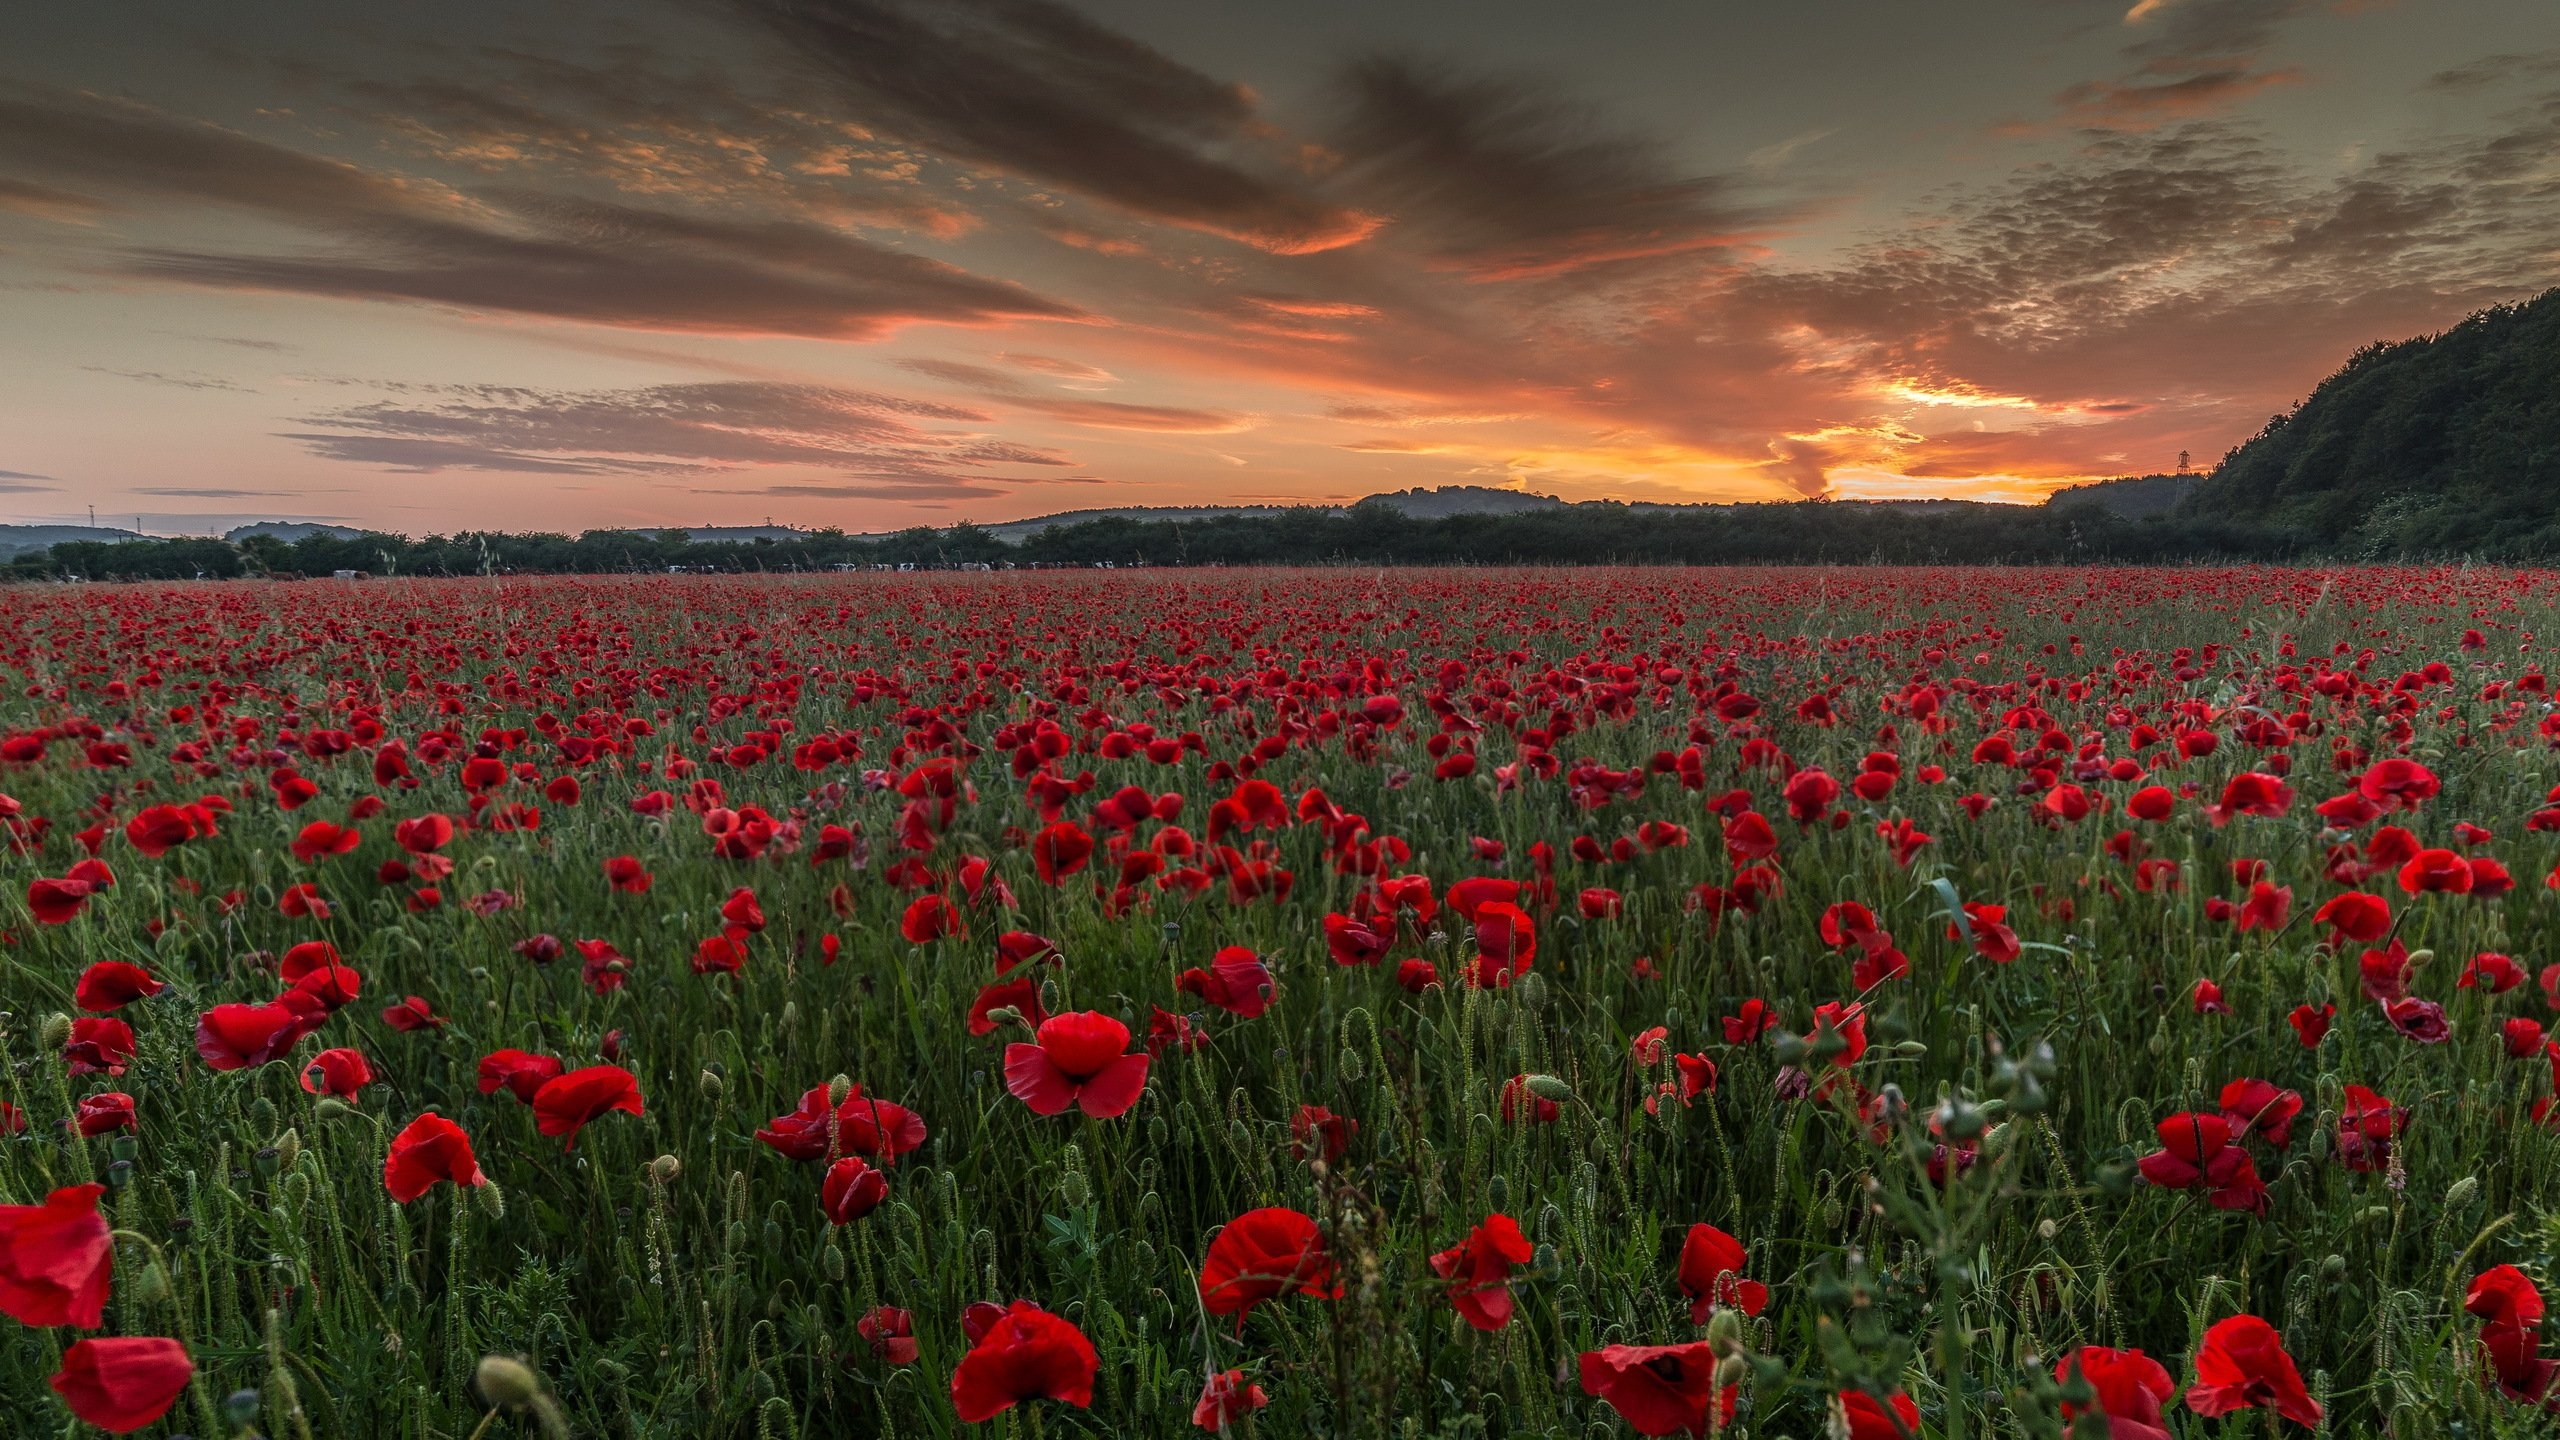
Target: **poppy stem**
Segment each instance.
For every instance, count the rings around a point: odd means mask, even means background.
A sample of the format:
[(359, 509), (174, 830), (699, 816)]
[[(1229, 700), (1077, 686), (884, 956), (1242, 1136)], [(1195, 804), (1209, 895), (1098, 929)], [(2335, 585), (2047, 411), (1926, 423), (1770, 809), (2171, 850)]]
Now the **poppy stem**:
[(482, 1440), (500, 1412), (499, 1407), (493, 1407), (486, 1412), (483, 1418), (471, 1433), (467, 1440)]

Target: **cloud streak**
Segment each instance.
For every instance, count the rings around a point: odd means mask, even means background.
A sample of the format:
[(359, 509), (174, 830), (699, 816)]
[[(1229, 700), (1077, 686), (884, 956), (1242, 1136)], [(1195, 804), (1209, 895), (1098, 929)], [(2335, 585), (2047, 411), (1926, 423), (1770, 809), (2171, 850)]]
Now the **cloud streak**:
[(467, 388), (437, 400), (382, 400), (330, 411), (304, 421), (311, 429), (282, 433), (325, 458), (420, 474), (452, 470), (567, 476), (663, 477), (729, 473), (764, 467), (811, 467), (858, 479), (883, 497), (944, 495), (955, 484), (999, 494), (1015, 467), (1054, 468), (1071, 463), (1054, 451), (1006, 442), (973, 427), (987, 416), (961, 407), (833, 387), (752, 382), (715, 382), (613, 391), (561, 392), (499, 387)]

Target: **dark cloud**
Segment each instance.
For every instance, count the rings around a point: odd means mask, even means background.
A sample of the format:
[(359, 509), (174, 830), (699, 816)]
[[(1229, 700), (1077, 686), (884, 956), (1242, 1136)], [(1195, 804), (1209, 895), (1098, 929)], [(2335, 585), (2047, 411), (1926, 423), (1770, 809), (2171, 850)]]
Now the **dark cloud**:
[(90, 223), (112, 208), (91, 197), (52, 187), (0, 177), (0, 213), (14, 213), (65, 223)]
[(988, 467), (1067, 465), (1056, 453), (994, 440), (978, 431), (928, 428), (928, 422), (976, 422), (985, 416), (959, 407), (823, 386), (718, 381), (617, 391), (555, 392), (502, 387), (459, 388), (436, 400), (387, 400), (335, 410), (304, 422), (317, 428), (285, 435), (324, 457), (417, 472), (457, 469), (563, 475), (685, 475), (784, 465), (820, 467), (888, 488), (1000, 484), (1011, 477), (988, 473)]
[(155, 371), (118, 369), (88, 364), (79, 368), (86, 371), (146, 383), (176, 388), (254, 393), (249, 388), (220, 377), (201, 374), (183, 374)]
[(2516, 80), (2530, 80), (2560, 74), (2560, 49), (2530, 53), (2499, 53), (2436, 73), (2427, 82), (2428, 88), (2450, 91), (2472, 91)]
[(1093, 428), (1164, 433), (1217, 434), (1252, 429), (1253, 419), (1226, 411), (1096, 400), (1043, 393), (1012, 374), (989, 367), (939, 359), (921, 358), (898, 361), (902, 368), (971, 390), (1007, 407)]
[(164, 248), (135, 251), (112, 263), (131, 273), (204, 286), (439, 304), (635, 328), (714, 333), (868, 339), (906, 322), (985, 324), (1019, 319), (1076, 317), (1074, 308), (928, 258), (861, 240), (830, 227), (796, 220), (715, 220), (651, 209), (508, 190), (471, 196), (368, 171), (134, 107), (57, 94), (49, 105), (0, 101), (0, 166), (81, 172), (88, 180), (141, 195), (253, 209), (335, 241), (329, 249), (306, 253), (246, 254)]
[(679, 61), (637, 43), (621, 43), (588, 60), (483, 45), (458, 58), (453, 74), (400, 78), (345, 76), (304, 63), (287, 67), (304, 83), (345, 96), (343, 109), (410, 150), (482, 173), (604, 183), (628, 195), (682, 196), (694, 202), (755, 203), (806, 217), (903, 227), (947, 238), (971, 228), (976, 218), (955, 187), (927, 184), (929, 153), (868, 131), (831, 110), (823, 97), (795, 94), (782, 85), (752, 92), (736, 71), (700, 61)]
[(1371, 228), (1369, 218), (1316, 197), (1277, 166), (1252, 164), (1254, 105), (1243, 86), (1210, 78), (1050, 0), (732, 0), (736, 8), (785, 42), (798, 60), (832, 81), (835, 101), (870, 127), (971, 164), (1051, 185), (1151, 218), (1220, 234), (1284, 254), (1320, 250), (1356, 241)]
[(2284, 22), (2319, 6), (2323, 0), (2142, 0), (2127, 12), (2125, 23), (2140, 37), (2121, 51), (2131, 71), (2115, 78), (2092, 80), (2066, 87), (2052, 98), (2056, 114), (2048, 121), (2007, 123), (1997, 128), (2011, 134), (2032, 134), (2058, 127), (2100, 130), (2145, 130), (2220, 113), (2271, 87), (2298, 82), (2302, 72), (2292, 67), (2260, 65), (2262, 55), (2276, 40)]
[(137, 488), (131, 493), (162, 498), (243, 499), (248, 498), (268, 498), (299, 494), (298, 492), (210, 487), (155, 486)]
[(1343, 113), (1329, 138), (1344, 160), (1343, 179), (1363, 200), (1393, 216), (1392, 237), (1410, 236), (1441, 261), (1488, 278), (1552, 274), (1608, 261), (1692, 252), (1727, 244), (1737, 229), (1768, 222), (1747, 213), (1721, 179), (1677, 174), (1653, 140), (1612, 129), (1591, 111), (1563, 102), (1532, 82), (1457, 76), (1449, 68), (1397, 57), (1374, 57), (1351, 64), (1343, 80)]
[(27, 472), (0, 470), (0, 493), (39, 493), (57, 491), (59, 486), (49, 483), (53, 477)]

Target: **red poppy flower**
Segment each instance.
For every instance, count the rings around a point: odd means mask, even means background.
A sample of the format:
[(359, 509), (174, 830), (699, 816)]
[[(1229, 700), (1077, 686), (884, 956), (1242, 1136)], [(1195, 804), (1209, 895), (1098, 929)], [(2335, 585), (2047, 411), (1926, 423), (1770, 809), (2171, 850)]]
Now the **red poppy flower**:
[(2380, 897), (2358, 892), (2349, 892), (2332, 898), (2314, 913), (2314, 920), (2333, 927), (2333, 945), (2349, 941), (2369, 943), (2382, 937), (2392, 927), (2389, 903)]
[(1151, 1007), (1152, 1013), (1145, 1046), (1151, 1056), (1161, 1056), (1168, 1047), (1182, 1054), (1192, 1054), (1210, 1041), (1208, 1032), (1187, 1015), (1167, 1011), (1159, 1007)]
[(1744, 999), (1735, 1015), (1723, 1017), (1720, 1023), (1727, 1044), (1749, 1045), (1780, 1023), (1777, 1011), (1764, 1000), (1755, 997)]
[(906, 907), (901, 917), (900, 930), (903, 937), (912, 944), (926, 944), (951, 935), (966, 935), (965, 925), (957, 908), (946, 898), (938, 894), (927, 894), (918, 897)]
[(1338, 1162), (1347, 1151), (1359, 1128), (1356, 1121), (1335, 1114), (1326, 1107), (1312, 1104), (1302, 1104), (1291, 1120), (1291, 1148), (1293, 1158), (1303, 1161), (1312, 1157), (1321, 1159), (1329, 1165)]
[(385, 1008), (380, 1014), (383, 1022), (396, 1031), (406, 1033), (426, 1029), (442, 1027), (450, 1023), (448, 1018), (435, 1014), (430, 1003), (424, 997), (413, 995), (404, 998), (400, 1003)]
[(2305, 1003), (2297, 1006), (2288, 1016), (2288, 1022), (2296, 1032), (2302, 1046), (2307, 1049), (2316, 1048), (2331, 1028), (2336, 1012), (2335, 1004), (2324, 1004), (2318, 1007)]
[(1528, 972), (1536, 952), (1535, 927), (1529, 916), (1515, 905), (1502, 901), (1489, 901), (1477, 907), (1473, 922), (1476, 928), (1477, 955), (1468, 975), (1472, 983), (1479, 988), (1507, 987), (1517, 976)]
[(1060, 955), (1056, 944), (1045, 937), (1029, 931), (1006, 931), (997, 938), (995, 967), (997, 975), (1001, 976), (1024, 964), (1045, 961), (1056, 964)]
[(510, 1048), (491, 1052), (478, 1062), (476, 1078), (479, 1094), (492, 1094), (503, 1087), (521, 1102), (530, 1105), (542, 1086), (563, 1073), (566, 1066), (558, 1058)]
[(84, 1016), (74, 1019), (62, 1053), (70, 1075), (102, 1074), (121, 1077), (134, 1056), (135, 1040), (131, 1028), (122, 1021), (110, 1018)]
[(1085, 1011), (1050, 1017), (1037, 1027), (1034, 1042), (1009, 1044), (1004, 1058), (1007, 1090), (1040, 1115), (1056, 1115), (1075, 1105), (1093, 1118), (1114, 1118), (1129, 1109), (1142, 1093), (1150, 1061), (1146, 1054), (1126, 1054), (1131, 1032), (1121, 1021), (1099, 1012)]
[(2284, 929), (2289, 919), (2293, 893), (2290, 887), (2280, 887), (2265, 881), (2254, 882), (2248, 898), (2239, 906), (2235, 920), (2235, 928), (2240, 931), (2263, 930), (2273, 933)]
[(142, 967), (124, 961), (100, 960), (84, 969), (75, 986), (74, 999), (78, 1008), (100, 1012), (114, 1011), (133, 1001), (159, 993), (165, 986)]
[(301, 1086), (308, 1093), (346, 1099), (356, 1097), (364, 1086), (376, 1078), (365, 1056), (359, 1051), (349, 1048), (333, 1048), (319, 1052), (303, 1065), (300, 1077)]
[(202, 804), (187, 805), (156, 805), (145, 808), (126, 822), (124, 832), (128, 842), (144, 855), (157, 859), (176, 846), (217, 833), (212, 812)]
[(1915, 1440), (1920, 1434), (1918, 1408), (1907, 1394), (1898, 1391), (1885, 1403), (1862, 1391), (1840, 1391), (1837, 1396), (1850, 1440)]
[(545, 1136), (564, 1137), (564, 1149), (573, 1147), (578, 1133), (591, 1122), (610, 1112), (645, 1113), (644, 1101), (631, 1072), (614, 1065), (599, 1065), (565, 1073), (541, 1085), (532, 1100), (539, 1132)]
[(316, 1024), (314, 1017), (282, 1002), (257, 1005), (233, 1003), (219, 1004), (199, 1017), (195, 1048), (205, 1064), (218, 1072), (260, 1067), (287, 1054)]
[(1238, 945), (1219, 949), (1207, 970), (1195, 967), (1184, 971), (1176, 979), (1177, 990), (1198, 996), (1207, 1003), (1243, 1018), (1255, 1018), (1265, 1013), (1276, 991), (1266, 964), (1251, 950)]
[(887, 1199), (888, 1187), (885, 1175), (859, 1156), (849, 1155), (837, 1160), (822, 1181), (820, 1208), (833, 1225), (843, 1226), (866, 1215)]
[(1764, 1284), (1743, 1277), (1741, 1272), (1747, 1261), (1745, 1247), (1737, 1238), (1711, 1224), (1692, 1224), (1685, 1238), (1678, 1264), (1678, 1282), (1683, 1292), (1692, 1299), (1692, 1322), (1704, 1325), (1719, 1305), (1735, 1308), (1748, 1316), (1758, 1316), (1767, 1303), (1768, 1291)]
[(992, 984), (982, 988), (973, 1001), (968, 1016), (967, 1029), (972, 1036), (983, 1036), (994, 1032), (998, 1025), (991, 1016), (993, 1011), (1009, 1007), (1020, 1013), (1025, 1023), (1035, 1030), (1048, 1018), (1041, 1006), (1039, 984), (1035, 978), (1025, 977)]
[(2105, 1417), (2105, 1434), (2112, 1440), (2173, 1440), (2163, 1422), (2162, 1408), (2176, 1392), (2175, 1382), (2165, 1368), (2138, 1349), (2117, 1349), (2094, 1345), (2082, 1347), (2055, 1364), (2055, 1381), (2067, 1384), (2075, 1371), (2096, 1393), (2094, 1404), (2083, 1406), (2066, 1403), (2061, 1408), (2066, 1419), (2075, 1419), (2085, 1411)]
[(2480, 1338), (2484, 1357), (2502, 1392), (2521, 1403), (2547, 1403), (2555, 1377), (2560, 1377), (2560, 1361), (2539, 1355), (2539, 1328), (2545, 1313), (2545, 1302), (2530, 1278), (2512, 1264), (2503, 1264), (2477, 1275), (2466, 1293), (2465, 1311), (2482, 1319)]
[(2291, 1127), (2303, 1108), (2304, 1100), (2298, 1092), (2280, 1088), (2264, 1080), (2244, 1077), (2228, 1082), (2219, 1093), (2218, 1102), (2223, 1117), (2237, 1135), (2254, 1134), (2271, 1146), (2282, 1150), (2289, 1144)]
[(467, 1134), (455, 1123), (430, 1110), (419, 1115), (392, 1139), (384, 1166), (384, 1182), (392, 1200), (404, 1204), (417, 1198), (439, 1181), (449, 1181), (461, 1187), (475, 1187), (485, 1183)]
[(1706, 1435), (1711, 1427), (1708, 1412), (1711, 1403), (1717, 1407), (1716, 1425), (1730, 1424), (1738, 1401), (1738, 1386), (1714, 1387), (1713, 1379), (1718, 1362), (1708, 1341), (1700, 1340), (1681, 1345), (1659, 1346), (1614, 1345), (1579, 1355), (1579, 1373), (1583, 1391), (1608, 1403), (1638, 1436)]
[(81, 1136), (93, 1137), (119, 1130), (139, 1130), (133, 1096), (119, 1092), (102, 1092), (79, 1098), (74, 1105), (74, 1123)]
[(362, 834), (353, 827), (344, 827), (328, 821), (313, 821), (300, 831), (290, 848), (295, 857), (304, 864), (312, 864), (329, 857), (351, 853), (361, 844)]
[(84, 1328), (100, 1327), (111, 1285), (113, 1250), (109, 1221), (98, 1212), (97, 1201), (106, 1188), (96, 1183), (54, 1189), (40, 1205), (0, 1205), (0, 1311), (29, 1326), (75, 1325)]
[(2139, 1158), (2138, 1169), (2145, 1180), (2164, 1189), (2204, 1189), (2213, 1207), (2264, 1214), (2268, 1203), (2267, 1192), (2248, 1153), (2233, 1143), (2230, 1123), (2218, 1114), (2186, 1112), (2163, 1119), (2155, 1129), (2163, 1148)]
[(1230, 1369), (1209, 1375), (1192, 1414), (1195, 1426), (1216, 1433), (1226, 1433), (1240, 1417), (1269, 1404), (1269, 1397), (1260, 1385), (1249, 1382), (1243, 1369)]
[(602, 870), (612, 889), (619, 892), (636, 894), (649, 892), (655, 878), (635, 856), (623, 855), (609, 858), (602, 863)]
[(327, 901), (321, 897), (315, 885), (305, 882), (289, 886), (279, 895), (278, 911), (287, 918), (308, 918), (324, 920), (330, 918), (331, 909)]
[(2406, 1125), (2406, 1112), (2366, 1086), (2348, 1084), (2344, 1089), (2344, 1102), (2339, 1115), (2337, 1139), (2341, 1162), (2359, 1173), (2375, 1171), (2387, 1166), (2391, 1142)]
[(1286, 1207), (1265, 1207), (1246, 1212), (1227, 1223), (1209, 1244), (1198, 1280), (1203, 1303), (1209, 1315), (1234, 1315), (1239, 1333), (1250, 1310), (1260, 1303), (1292, 1293), (1323, 1299), (1338, 1299), (1341, 1292), (1325, 1242), (1313, 1218)]
[(1089, 1409), (1099, 1360), (1095, 1347), (1073, 1323), (1020, 1299), (988, 1321), (952, 1375), (951, 1396), (959, 1419), (965, 1423), (982, 1423), (1022, 1402), (1044, 1398)]
[(27, 907), (39, 923), (51, 925), (66, 924), (80, 914), (96, 888), (88, 882), (75, 879), (38, 878), (29, 882), (26, 897)]
[(178, 1340), (155, 1337), (83, 1338), (64, 1351), (61, 1369), (48, 1382), (77, 1418), (112, 1433), (125, 1435), (151, 1425), (167, 1413), (190, 1383), (195, 1370), (185, 1348)]
[(1095, 851), (1095, 841), (1090, 834), (1071, 821), (1060, 820), (1049, 825), (1034, 836), (1030, 847), (1036, 873), (1044, 883), (1054, 886), (1084, 869)]
[(1509, 1281), (1513, 1268), (1530, 1263), (1535, 1250), (1510, 1216), (1499, 1213), (1488, 1215), (1462, 1242), (1429, 1258), (1434, 1273), (1451, 1283), (1448, 1293), (1452, 1304), (1469, 1325), (1483, 1332), (1499, 1331), (1509, 1324), (1515, 1307)]
[(1853, 1065), (1864, 1055), (1868, 1045), (1865, 1010), (1860, 1004), (1830, 1002), (1815, 1008), (1813, 1033), (1806, 1038), (1819, 1050), (1825, 1047), (1825, 1036), (1835, 1037), (1839, 1049), (1831, 1057), (1831, 1063), (1843, 1069)]
[(1438, 972), (1434, 963), (1420, 957), (1410, 957), (1400, 962), (1396, 974), (1397, 985), (1410, 993), (1418, 995), (1439, 984)]
[(918, 1346), (912, 1335), (912, 1315), (908, 1310), (883, 1304), (865, 1313), (856, 1323), (857, 1335), (870, 1346), (875, 1357), (894, 1367), (913, 1363), (918, 1355)]
[(2244, 772), (2227, 782), (2219, 803), (2206, 808), (2207, 818), (2218, 827), (2239, 815), (2279, 817), (2289, 809), (2294, 791), (2278, 776), (2256, 772)]
[(2318, 1426), (2324, 1410), (2310, 1396), (2273, 1326), (2254, 1315), (2236, 1315), (2215, 1323), (2206, 1332), (2194, 1358), (2195, 1380), (2184, 1396), (2185, 1406), (2202, 1417), (2213, 1418), (2244, 1408), (2268, 1407), (2301, 1425)]

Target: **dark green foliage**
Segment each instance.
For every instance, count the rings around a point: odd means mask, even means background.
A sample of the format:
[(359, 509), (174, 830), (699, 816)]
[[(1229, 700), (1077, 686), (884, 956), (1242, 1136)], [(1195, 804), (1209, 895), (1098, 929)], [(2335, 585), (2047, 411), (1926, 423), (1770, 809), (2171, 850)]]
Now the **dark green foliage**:
[(2260, 434), (2236, 449), (2178, 510), (2179, 520), (2190, 525), (2245, 525), (2301, 533), (2325, 551), (2362, 559), (2457, 554), (2496, 559), (2543, 557), (2560, 550), (2560, 289), (2529, 303), (2486, 310), (2441, 335), (2364, 347), (2290, 414), (2274, 417)]

